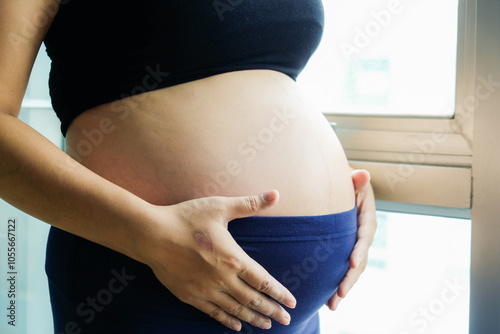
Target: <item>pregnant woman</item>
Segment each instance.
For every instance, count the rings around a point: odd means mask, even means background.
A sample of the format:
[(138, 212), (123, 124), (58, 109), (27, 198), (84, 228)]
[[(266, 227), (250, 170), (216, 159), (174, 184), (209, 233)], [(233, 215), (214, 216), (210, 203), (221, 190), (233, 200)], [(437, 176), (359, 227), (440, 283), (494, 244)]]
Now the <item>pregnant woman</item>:
[[(0, 0), (0, 196), (18, 208), (51, 224), (46, 263), (56, 333), (231, 333), (238, 330), (248, 333), (318, 334), (317, 310), (326, 303), (334, 310), (366, 266), (366, 257), (375, 229), (374, 202), (367, 172), (352, 172), (337, 138), (322, 114), (313, 109), (294, 81), (322, 39), (323, 10), (321, 0), (242, 0), (236, 1), (186, 0), (103, 1), (91, 0)], [(61, 120), (67, 154), (61, 151), (17, 118), (33, 62), (43, 41), (52, 62), (49, 85), (54, 110)]]

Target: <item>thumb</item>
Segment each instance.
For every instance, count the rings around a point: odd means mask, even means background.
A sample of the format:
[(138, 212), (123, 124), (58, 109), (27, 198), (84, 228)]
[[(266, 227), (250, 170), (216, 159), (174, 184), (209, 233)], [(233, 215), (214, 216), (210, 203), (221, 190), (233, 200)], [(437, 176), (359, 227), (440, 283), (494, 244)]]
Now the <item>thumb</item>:
[(278, 202), (279, 198), (279, 194), (277, 190), (273, 190), (266, 192), (259, 195), (247, 196), (231, 198), (229, 204), (227, 208), (229, 217), (232, 221), (232, 219), (247, 217), (255, 215), (262, 210), (271, 206)]
[(361, 189), (367, 185), (370, 181), (370, 174), (368, 171), (364, 170), (354, 170), (351, 175), (355, 191), (357, 191)]

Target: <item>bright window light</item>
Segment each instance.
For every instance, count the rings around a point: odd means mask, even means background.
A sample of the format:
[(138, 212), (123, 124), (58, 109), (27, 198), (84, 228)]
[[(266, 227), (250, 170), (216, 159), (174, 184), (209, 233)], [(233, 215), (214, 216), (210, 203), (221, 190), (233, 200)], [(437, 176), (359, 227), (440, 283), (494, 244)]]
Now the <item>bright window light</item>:
[(322, 44), (299, 78), (299, 82), (323, 112), (342, 114), (435, 117), (452, 117), (455, 109), (455, 94), (457, 37), (458, 0), (422, 0), (418, 1), (406, 0), (329, 0), (323, 1), (325, 9), (325, 29)]
[(325, 308), (321, 310), (322, 333), (335, 334), (439, 334), (447, 333), (460, 334), (468, 334), (471, 220), (431, 216), (383, 212), (378, 212), (377, 217), (379, 227), (372, 247), (368, 266), (358, 282), (349, 294), (341, 303), (337, 311), (332, 312)]

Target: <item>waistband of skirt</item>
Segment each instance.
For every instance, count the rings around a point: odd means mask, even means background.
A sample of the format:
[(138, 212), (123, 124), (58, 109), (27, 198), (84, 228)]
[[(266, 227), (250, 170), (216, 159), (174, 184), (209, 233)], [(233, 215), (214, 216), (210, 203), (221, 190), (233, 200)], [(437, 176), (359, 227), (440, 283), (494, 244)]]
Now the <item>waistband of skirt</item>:
[(332, 214), (313, 216), (255, 216), (235, 219), (229, 222), (228, 229), (234, 238), (243, 241), (273, 242), (274, 241), (305, 241), (310, 240), (338, 238), (357, 232), (357, 206), (350, 210)]

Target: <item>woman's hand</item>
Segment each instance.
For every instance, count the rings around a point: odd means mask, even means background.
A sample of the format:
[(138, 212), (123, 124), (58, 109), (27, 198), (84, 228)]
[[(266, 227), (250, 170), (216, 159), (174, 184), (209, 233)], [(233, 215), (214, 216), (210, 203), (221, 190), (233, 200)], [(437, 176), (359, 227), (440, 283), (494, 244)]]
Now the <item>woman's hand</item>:
[(364, 170), (353, 170), (352, 177), (356, 195), (356, 201), (358, 212), (358, 224), (357, 241), (351, 254), (350, 259), (350, 268), (344, 278), (341, 282), (338, 289), (327, 303), (327, 306), (332, 310), (336, 310), (341, 300), (345, 297), (352, 287), (357, 281), (366, 267), (368, 259), (368, 252), (374, 238), (376, 227), (377, 227), (375, 201), (373, 190), (370, 184), (370, 174)]
[(228, 222), (233, 219), (254, 215), (261, 210), (272, 205), (278, 201), (278, 192), (272, 191), (262, 195), (232, 198), (226, 197), (212, 197), (193, 200), (168, 207), (156, 207), (158, 214), (157, 219), (163, 222), (153, 245), (149, 247), (151, 255), (147, 263), (152, 269), (157, 277), (176, 297), (209, 315), (224, 325), (234, 330), (241, 330), (241, 320), (261, 328), (267, 329), (271, 327), (271, 318), (283, 324), (289, 324), (290, 316), (277, 301), (291, 308), (295, 307), (296, 302), (292, 294), (255, 261), (251, 259), (235, 241), (227, 230)]

